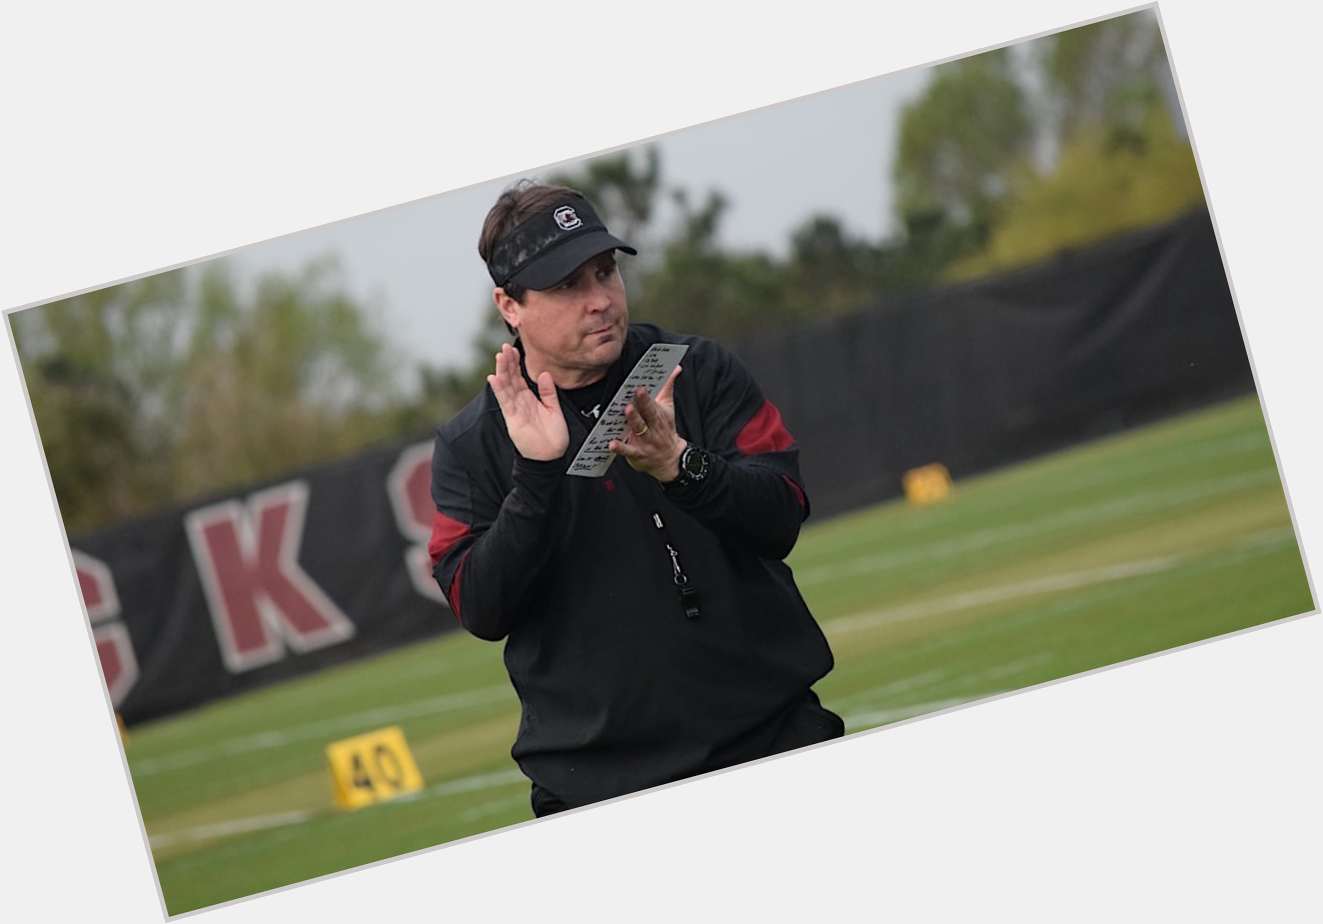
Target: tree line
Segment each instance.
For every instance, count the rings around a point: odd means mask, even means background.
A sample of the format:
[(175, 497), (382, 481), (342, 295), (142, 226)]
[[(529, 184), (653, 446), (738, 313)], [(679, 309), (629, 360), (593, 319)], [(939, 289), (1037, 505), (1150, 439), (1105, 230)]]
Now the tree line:
[[(812, 214), (792, 231), (784, 254), (724, 247), (719, 236), (730, 201), (718, 190), (692, 191), (669, 181), (655, 147), (596, 158), (574, 171), (545, 177), (584, 191), (622, 237), (642, 242), (640, 257), (624, 263), (634, 316), (673, 329), (726, 338), (878, 306), (898, 293), (1020, 266), (1129, 228), (1161, 221), (1203, 201), (1154, 15), (1146, 11), (938, 66), (921, 94), (903, 110), (891, 175), (895, 232), (878, 241), (851, 233), (834, 214)], [(11, 315), (11, 322), (65, 526), (73, 534), (355, 451), (378, 441), (424, 435), (481, 389), (495, 346), (508, 335), (490, 304), (470, 363), (457, 367), (419, 366), (416, 388), (404, 388), (389, 345), (365, 306), (342, 293), (333, 265), (319, 262), (294, 275), (271, 274), (246, 287), (215, 265), (200, 272), (174, 271)], [(660, 227), (664, 203), (673, 219)]]

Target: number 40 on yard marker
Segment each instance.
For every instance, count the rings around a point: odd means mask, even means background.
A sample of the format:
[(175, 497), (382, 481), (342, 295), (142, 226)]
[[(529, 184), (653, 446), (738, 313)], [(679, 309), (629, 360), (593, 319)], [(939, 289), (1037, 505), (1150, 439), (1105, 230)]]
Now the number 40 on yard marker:
[(332, 781), (334, 802), (342, 808), (354, 809), (420, 790), (424, 783), (399, 726), (391, 726), (331, 743), (326, 748)]

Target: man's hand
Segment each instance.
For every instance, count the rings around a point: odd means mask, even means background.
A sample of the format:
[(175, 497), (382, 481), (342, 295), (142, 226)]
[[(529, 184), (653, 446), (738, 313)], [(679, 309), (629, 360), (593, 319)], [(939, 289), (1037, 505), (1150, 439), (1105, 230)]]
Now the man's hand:
[(536, 393), (529, 388), (522, 374), (519, 353), (506, 342), (495, 356), (495, 374), (486, 377), (500, 407), (510, 438), (520, 455), (529, 460), (548, 461), (560, 458), (565, 454), (569, 440), (568, 429), (557, 397), (556, 388), (550, 374), (544, 371), (538, 376)]
[(623, 457), (634, 470), (643, 471), (664, 484), (672, 481), (679, 475), (679, 459), (687, 443), (676, 433), (673, 388), (682, 367), (676, 366), (655, 400), (641, 387), (637, 388), (632, 401), (625, 409), (627, 432), (625, 441), (612, 440), (607, 448)]

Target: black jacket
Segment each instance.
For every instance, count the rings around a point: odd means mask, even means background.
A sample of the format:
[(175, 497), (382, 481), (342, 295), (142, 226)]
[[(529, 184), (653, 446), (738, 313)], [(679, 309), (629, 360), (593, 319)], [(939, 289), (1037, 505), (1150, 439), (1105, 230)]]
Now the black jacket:
[[(707, 478), (685, 490), (667, 489), (618, 458), (599, 480), (564, 474), (591, 427), (561, 398), (570, 433), (568, 453), (560, 460), (539, 463), (516, 455), (490, 387), (438, 431), (433, 458), (432, 494), (438, 511), (431, 545), (433, 572), (463, 627), (481, 639), (507, 639), (504, 660), (523, 709), (512, 756), (531, 779), (573, 807), (761, 756), (778, 717), (833, 667), (831, 651), (783, 563), (809, 510), (798, 472), (796, 447), (775, 409), (737, 359), (709, 339), (666, 333), (650, 325), (631, 325), (621, 357), (608, 374), (608, 398), (651, 343), (688, 343), (674, 391), (678, 433), (716, 456)], [(676, 586), (668, 541), (697, 594), (699, 616), (688, 619)]]

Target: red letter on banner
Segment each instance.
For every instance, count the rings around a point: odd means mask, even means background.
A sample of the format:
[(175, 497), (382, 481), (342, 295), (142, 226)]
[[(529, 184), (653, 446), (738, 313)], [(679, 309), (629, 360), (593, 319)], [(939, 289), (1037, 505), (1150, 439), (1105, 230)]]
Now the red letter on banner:
[(117, 620), (121, 610), (112, 574), (104, 562), (75, 549), (72, 553), (77, 577), (89, 619), (93, 626), (93, 633), (103, 675), (113, 706), (117, 708), (138, 679), (139, 673), (135, 654), (126, 627)]
[(433, 443), (425, 442), (414, 445), (403, 451), (388, 477), (387, 490), (401, 533), (413, 543), (405, 552), (405, 566), (414, 587), (424, 597), (449, 605), (432, 573), (432, 563), (427, 547), (434, 519), (437, 513), (430, 491)]
[(225, 664), (235, 674), (280, 660), (286, 653), (285, 645), (297, 652), (314, 650), (346, 640), (354, 635), (354, 625), (298, 564), (308, 493), (306, 484), (298, 480), (253, 494), (245, 504), (230, 500), (193, 511), (185, 519), (186, 530)]

